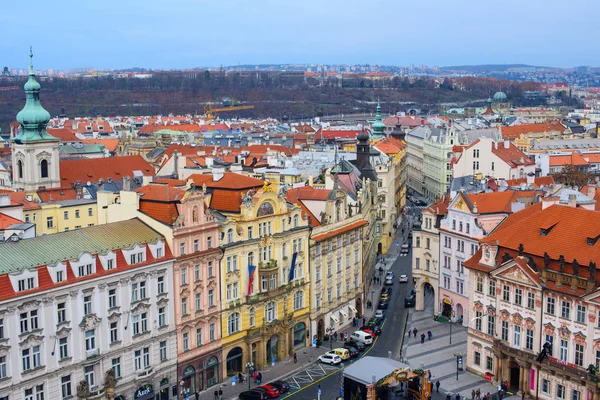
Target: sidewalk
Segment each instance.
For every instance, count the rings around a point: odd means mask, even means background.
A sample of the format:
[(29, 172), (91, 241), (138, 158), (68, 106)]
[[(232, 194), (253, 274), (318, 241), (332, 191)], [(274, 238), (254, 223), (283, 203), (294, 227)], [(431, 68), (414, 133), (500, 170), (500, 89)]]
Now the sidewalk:
[[(320, 348), (309, 346), (296, 351), (298, 360), (297, 364), (293, 362), (293, 358), (287, 361), (280, 361), (268, 369), (259, 371), (263, 374), (262, 381), (263, 385), (275, 380), (285, 380), (288, 376), (304, 369), (309, 365), (314, 363), (318, 356), (326, 352), (329, 348), (322, 345)], [(244, 374), (244, 382), (240, 384), (239, 382), (232, 386), (231, 377), (220, 384), (211, 387), (201, 393), (199, 398), (203, 400), (214, 400), (214, 391), (220, 388), (223, 392), (223, 400), (234, 400), (238, 399), (238, 395), (243, 391), (248, 390), (247, 374)], [(251, 388), (258, 386), (251, 378)], [(190, 394), (190, 399), (195, 400), (194, 394)]]
[[(481, 377), (465, 370), (466, 366), (467, 334), (466, 328), (457, 324), (452, 324), (452, 332), (450, 341), (450, 324), (433, 321), (433, 295), (429, 295), (425, 303), (425, 311), (417, 311), (410, 309), (408, 317), (406, 332), (410, 331), (416, 327), (418, 331), (416, 339), (411, 333), (410, 338), (406, 334), (401, 354), (402, 361), (406, 362), (413, 368), (430, 369), (432, 376), (431, 381), (434, 383), (440, 380), (440, 393), (455, 395), (459, 392), (461, 396), (471, 399), (471, 390), (479, 390), (484, 394), (488, 392), (493, 394), (497, 392), (497, 387), (488, 382)], [(458, 372), (457, 380), (457, 363), (455, 353), (463, 353), (463, 370)], [(430, 331), (434, 334), (432, 340), (426, 339), (422, 345), (421, 340), (421, 334)]]

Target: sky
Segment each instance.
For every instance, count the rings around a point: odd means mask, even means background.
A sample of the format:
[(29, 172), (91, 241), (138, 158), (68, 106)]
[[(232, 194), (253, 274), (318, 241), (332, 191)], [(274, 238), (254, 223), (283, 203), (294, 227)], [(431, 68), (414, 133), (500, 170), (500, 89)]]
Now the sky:
[(429, 65), (434, 66), (520, 63), (541, 66), (568, 67), (583, 65), (600, 66), (598, 42), (600, 27), (594, 17), (600, 13), (600, 0), (361, 0), (89, 0), (30, 0), (25, 3), (14, 1), (3, 2), (0, 13), (0, 67), (27, 68), (29, 45), (33, 46), (36, 69), (92, 67), (97, 69), (139, 67), (157, 69), (179, 69), (219, 65), (300, 63), (337, 64)]

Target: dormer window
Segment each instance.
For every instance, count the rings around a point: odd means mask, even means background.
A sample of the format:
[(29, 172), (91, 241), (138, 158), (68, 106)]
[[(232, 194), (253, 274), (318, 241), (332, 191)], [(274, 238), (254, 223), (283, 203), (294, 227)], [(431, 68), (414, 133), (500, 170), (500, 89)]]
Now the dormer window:
[(82, 277), (84, 276), (91, 275), (93, 272), (93, 267), (91, 263), (90, 264), (82, 265), (78, 267), (78, 277)]
[(63, 281), (64, 281), (64, 272), (61, 270), (60, 270), (56, 272), (56, 282), (59, 283)]
[(29, 278), (18, 280), (18, 290), (19, 292), (33, 289), (35, 288), (35, 279), (32, 277)]
[(138, 252), (140, 253), (135, 253), (130, 255), (130, 264), (142, 263), (144, 261), (143, 258), (143, 252)]

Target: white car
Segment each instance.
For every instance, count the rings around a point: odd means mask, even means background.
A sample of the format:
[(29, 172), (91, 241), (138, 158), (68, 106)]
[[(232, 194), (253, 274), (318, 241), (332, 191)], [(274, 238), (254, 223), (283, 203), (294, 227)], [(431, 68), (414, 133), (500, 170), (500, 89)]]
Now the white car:
[(387, 276), (385, 279), (385, 285), (393, 285), (393, 276)]
[(403, 274), (401, 275), (400, 275), (399, 279), (399, 283), (406, 283), (408, 282), (408, 278), (407, 275)]
[(342, 359), (338, 356), (334, 354), (327, 353), (318, 357), (318, 361), (321, 363), (332, 365), (336, 365), (342, 362)]
[(384, 317), (384, 313), (383, 310), (378, 309), (375, 313), (374, 316), (376, 318), (382, 318)]
[(394, 276), (394, 272), (392, 271), (387, 271), (386, 274), (386, 279), (389, 278), (393, 278)]

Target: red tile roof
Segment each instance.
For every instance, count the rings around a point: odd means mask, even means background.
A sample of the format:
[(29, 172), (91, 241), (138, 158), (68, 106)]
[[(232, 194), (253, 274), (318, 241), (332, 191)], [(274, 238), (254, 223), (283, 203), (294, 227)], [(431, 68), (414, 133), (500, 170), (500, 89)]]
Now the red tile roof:
[(184, 196), (187, 190), (178, 188), (171, 185), (167, 183), (159, 182), (154, 182), (141, 187), (135, 191), (141, 195), (140, 200), (148, 200), (166, 202), (172, 202), (181, 200)]
[(501, 131), (503, 139), (509, 140), (519, 138), (521, 134), (553, 132), (557, 131), (562, 133), (565, 129), (564, 126), (557, 121), (552, 122), (529, 124), (518, 125), (512, 126), (502, 127)]
[(73, 200), (77, 198), (77, 193), (75, 189), (68, 187), (62, 188), (55, 188), (51, 189), (39, 190), (37, 192), (38, 197), (40, 198), (41, 202), (46, 203), (54, 201), (67, 200)]
[[(532, 186), (535, 188), (538, 188), (544, 186), (549, 186), (553, 184), (554, 184), (554, 178), (551, 176), (547, 176), (545, 177), (538, 177), (534, 178), (534, 182)], [(507, 186), (509, 186), (513, 187), (518, 186), (523, 183), (527, 184), (527, 178), (520, 178), (518, 179), (513, 179), (504, 181), (509, 185)]]
[(351, 224), (331, 231), (311, 238), (316, 241), (322, 241), (327, 239), (344, 233), (355, 229), (359, 228), (368, 224), (368, 222), (363, 220), (364, 221), (358, 221)]
[(81, 143), (88, 144), (102, 144), (107, 150), (111, 152), (115, 152), (117, 148), (119, 141), (119, 139), (115, 138), (109, 138), (105, 139), (84, 139)]
[(89, 159), (80, 159), (60, 161), (61, 187), (70, 186), (79, 181), (83, 183), (88, 181), (93, 182), (97, 182), (101, 179), (107, 179), (120, 180), (125, 176), (134, 177), (134, 171), (140, 171), (144, 175), (154, 176), (155, 172), (154, 168), (145, 160), (140, 155), (130, 156)]
[(242, 190), (243, 191), (222, 190), (216, 189), (211, 196), (209, 208), (220, 211), (226, 212), (239, 213), (242, 202), (242, 196), (247, 192)]
[(505, 147), (504, 143), (498, 143), (496, 149), (496, 144), (491, 143), (492, 149), (492, 153), (498, 157), (511, 167), (513, 168), (522, 165), (524, 166), (535, 165), (535, 162), (526, 155), (512, 143), (508, 143), (508, 148)]
[(23, 210), (28, 211), (36, 209), (41, 209), (40, 205), (32, 199), (32, 201), (28, 201), (25, 192), (21, 191), (16, 192), (8, 190), (0, 190), (0, 194), (7, 194), (10, 196), (12, 205), (23, 205)]
[(340, 139), (356, 139), (357, 135), (364, 131), (362, 130), (330, 130), (322, 129), (315, 135), (319, 138), (322, 137), (329, 140)]
[(4, 229), (8, 228), (13, 225), (17, 224), (21, 224), (24, 222), (20, 220), (12, 217), (8, 215), (1, 213), (0, 214), (0, 229), (4, 230)]
[(176, 204), (175, 202), (166, 202), (148, 201), (144, 201), (140, 198), (139, 208), (141, 212), (149, 216), (154, 219), (163, 223), (166, 225), (172, 225), (178, 217), (179, 215)]
[(226, 172), (221, 179), (215, 182), (212, 174), (196, 174), (190, 175), (188, 179), (193, 179), (195, 187), (201, 187), (204, 183), (209, 188), (217, 189), (240, 190), (246, 189), (259, 188), (265, 184), (262, 180), (231, 172)]
[(302, 187), (289, 189), (286, 193), (286, 199), (288, 202), (298, 204), (302, 208), (303, 212), (309, 217), (311, 226), (315, 227), (321, 225), (319, 218), (312, 213), (304, 203), (303, 200), (314, 201), (326, 201), (332, 191), (328, 190), (319, 190), (309, 186), (304, 186)]
[(74, 142), (78, 142), (81, 140), (75, 135), (75, 131), (71, 129), (65, 128), (47, 128), (47, 132), (51, 135), (61, 140), (62, 141)]
[(375, 147), (387, 155), (391, 155), (399, 153), (402, 149), (406, 147), (406, 143), (398, 139), (390, 137), (380, 141), (375, 144)]

